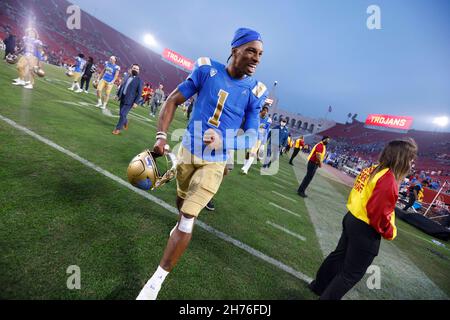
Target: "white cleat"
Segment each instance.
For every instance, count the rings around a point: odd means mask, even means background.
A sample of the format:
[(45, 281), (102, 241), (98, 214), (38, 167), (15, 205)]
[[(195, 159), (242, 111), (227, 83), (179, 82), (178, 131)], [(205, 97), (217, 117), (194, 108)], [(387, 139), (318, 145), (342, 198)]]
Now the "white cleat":
[(74, 88), (68, 88), (68, 90), (74, 91)]
[(113, 116), (110, 110), (106, 108), (100, 108), (102, 109), (102, 113), (107, 116), (111, 117)]
[(85, 93), (90, 93), (86, 90), (84, 90)]
[(247, 170), (241, 169), (241, 174), (246, 175), (248, 174)]
[(33, 89), (33, 85), (30, 83), (26, 85), (25, 84), (24, 88), (29, 89)]
[(79, 93), (83, 92), (83, 90), (81, 89), (79, 89), (74, 92)]
[(24, 81), (19, 78), (13, 79), (14, 82), (17, 82)]
[(102, 108), (102, 103), (99, 103), (94, 106), (96, 107)]
[(18, 81), (12, 83), (13, 85), (20, 86), (25, 86), (27, 83), (24, 81), (19, 79)]
[(152, 284), (150, 284), (150, 280), (149, 280), (140, 292), (136, 299), (137, 300), (156, 300), (161, 287), (162, 286), (155, 286)]

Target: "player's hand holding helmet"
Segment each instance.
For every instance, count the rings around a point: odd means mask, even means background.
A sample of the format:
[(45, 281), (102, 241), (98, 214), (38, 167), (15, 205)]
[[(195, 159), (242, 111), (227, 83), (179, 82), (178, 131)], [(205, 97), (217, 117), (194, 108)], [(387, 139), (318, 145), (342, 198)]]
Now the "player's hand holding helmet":
[(40, 77), (44, 77), (45, 75), (45, 71), (41, 68), (39, 66), (35, 66), (33, 69), (33, 72)]
[(92, 84), (95, 89), (97, 89), (99, 82), (97, 79), (93, 81)]
[(72, 77), (74, 74), (71, 68), (69, 68), (65, 73), (68, 77)]
[[(131, 184), (136, 187), (143, 190), (153, 190), (175, 178), (177, 161), (176, 156), (170, 152), (169, 146), (165, 144), (162, 152), (158, 153), (161, 151), (155, 144), (155, 150), (151, 151), (147, 149), (140, 153), (130, 161), (127, 171), (128, 179)], [(165, 172), (162, 171), (162, 165), (157, 164), (156, 159), (161, 156), (165, 158), (165, 166), (166, 164)]]
[(12, 53), (9, 53), (6, 57), (6, 59), (7, 63), (12, 64), (16, 64), (18, 61), (18, 56)]

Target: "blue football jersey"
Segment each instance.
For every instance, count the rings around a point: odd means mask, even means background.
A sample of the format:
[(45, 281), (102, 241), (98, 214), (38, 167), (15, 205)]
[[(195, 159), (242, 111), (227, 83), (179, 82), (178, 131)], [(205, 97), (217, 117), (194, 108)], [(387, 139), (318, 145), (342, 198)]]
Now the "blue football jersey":
[(120, 72), (120, 68), (119, 66), (108, 61), (106, 62), (105, 63), (105, 71), (102, 79), (109, 83), (111, 83), (114, 79), (117, 72)]
[(78, 73), (82, 72), (83, 69), (86, 63), (86, 59), (85, 61), (84, 59), (80, 57), (75, 57), (76, 61), (74, 71), (76, 72), (80, 72)]
[(39, 57), (39, 51), (38, 49), (41, 45), (42, 47), (42, 42), (40, 40), (28, 37), (29, 36), (24, 36), (23, 38), (24, 54), (27, 56), (29, 56), (33, 55), (37, 57)]
[(270, 115), (266, 115), (264, 118), (260, 118), (260, 123), (258, 131), (258, 140), (262, 141), (263, 145), (266, 142), (270, 127), (272, 123), (272, 119), (268, 116)]
[[(259, 113), (268, 93), (266, 86), (252, 77), (247, 76), (242, 79), (234, 79), (228, 73), (225, 65), (205, 57), (196, 60), (193, 71), (184, 82), (177, 87), (184, 97), (188, 99), (197, 93), (198, 95), (182, 144), (196, 156), (207, 161), (227, 161), (227, 149), (237, 149), (250, 148), (256, 141), (259, 124)], [(203, 142), (203, 133), (209, 129), (213, 129), (223, 138), (223, 149), (214, 151), (206, 150), (206, 146)], [(236, 137), (237, 130), (242, 127), (244, 131), (252, 130), (253, 134)]]

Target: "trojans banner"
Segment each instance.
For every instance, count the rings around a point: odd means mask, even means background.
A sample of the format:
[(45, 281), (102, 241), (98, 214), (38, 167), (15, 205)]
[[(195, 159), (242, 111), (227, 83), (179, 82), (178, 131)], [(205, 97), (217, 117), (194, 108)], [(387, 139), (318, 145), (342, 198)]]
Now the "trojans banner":
[(163, 51), (162, 56), (162, 58), (173, 64), (178, 67), (188, 72), (192, 72), (194, 65), (194, 61), (191, 60), (174, 51), (167, 48)]
[(365, 122), (365, 127), (376, 129), (387, 130), (392, 131), (403, 132), (407, 132), (411, 127), (414, 118), (407, 116), (381, 115), (379, 114), (369, 114)]

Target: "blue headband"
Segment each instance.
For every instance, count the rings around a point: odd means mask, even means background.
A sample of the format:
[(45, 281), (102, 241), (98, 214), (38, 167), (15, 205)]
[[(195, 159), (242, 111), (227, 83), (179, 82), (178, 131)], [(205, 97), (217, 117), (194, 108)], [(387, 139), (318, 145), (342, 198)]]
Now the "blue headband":
[(262, 40), (261, 36), (258, 32), (251, 29), (245, 28), (239, 28), (235, 33), (234, 37), (231, 43), (231, 47), (234, 48), (238, 47), (249, 42), (258, 40), (262, 42)]

